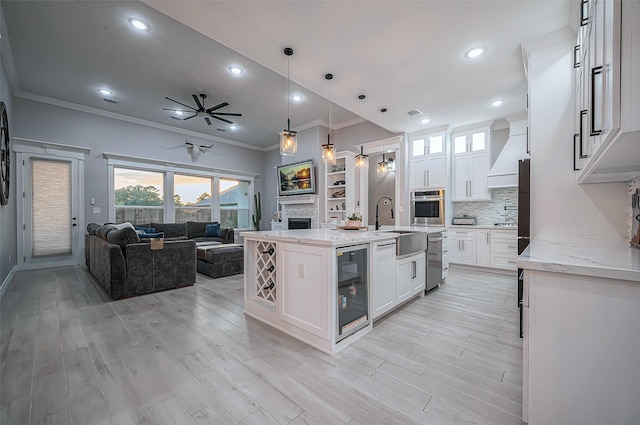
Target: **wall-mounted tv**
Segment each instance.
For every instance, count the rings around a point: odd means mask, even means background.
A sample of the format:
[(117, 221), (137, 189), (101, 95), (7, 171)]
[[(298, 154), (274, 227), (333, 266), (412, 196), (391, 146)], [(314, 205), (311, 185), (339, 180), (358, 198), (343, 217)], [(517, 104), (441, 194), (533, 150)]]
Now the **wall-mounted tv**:
[(276, 166), (279, 184), (278, 195), (281, 196), (307, 194), (314, 194), (316, 191), (315, 172), (313, 159), (309, 159), (301, 162)]

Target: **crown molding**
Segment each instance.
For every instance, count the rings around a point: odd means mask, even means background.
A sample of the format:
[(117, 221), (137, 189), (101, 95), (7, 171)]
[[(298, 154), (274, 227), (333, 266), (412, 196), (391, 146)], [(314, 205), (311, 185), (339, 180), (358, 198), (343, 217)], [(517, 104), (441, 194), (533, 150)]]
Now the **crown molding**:
[(260, 147), (219, 137), (180, 128), (147, 120), (136, 118), (122, 114), (106, 111), (99, 109), (57, 99), (31, 93), (22, 91), (17, 91), (15, 96), (21, 98), (83, 112), (141, 125), (185, 135), (244, 148), (259, 151), (265, 151), (265, 148)]

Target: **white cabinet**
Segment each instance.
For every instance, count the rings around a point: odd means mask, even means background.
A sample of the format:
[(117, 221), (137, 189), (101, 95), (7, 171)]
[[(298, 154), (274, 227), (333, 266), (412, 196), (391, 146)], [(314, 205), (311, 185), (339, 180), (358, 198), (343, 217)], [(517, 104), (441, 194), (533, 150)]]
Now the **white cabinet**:
[(326, 181), (325, 185), (326, 189), (325, 206), (325, 222), (330, 223), (334, 217), (339, 221), (346, 218), (346, 216), (355, 212), (356, 199), (355, 188), (355, 154), (351, 152), (338, 152), (336, 156), (336, 165), (331, 165), (327, 164), (325, 171)]
[(372, 307), (372, 318), (374, 319), (395, 307), (396, 293), (396, 282), (395, 265), (396, 245), (395, 241), (373, 242), (372, 257), (373, 272), (371, 277)]
[(412, 136), (410, 140), (411, 154), (409, 181), (411, 190), (430, 188), (444, 188), (446, 184), (445, 175), (446, 166), (445, 143), (445, 132), (441, 131), (436, 133), (425, 134)]
[(452, 169), (452, 201), (479, 201), (490, 200), (490, 194), (487, 187), (487, 178), (490, 168), (490, 153), (489, 148), (490, 144), (489, 135), (491, 130), (487, 127), (456, 134), (452, 137), (452, 150), (453, 154)]
[(516, 270), (517, 266), (517, 232), (514, 230), (491, 230), (490, 259), (490, 267), (510, 270)]
[(632, 180), (640, 175), (640, 150), (637, 145), (640, 138), (640, 122), (637, 118), (640, 114), (640, 86), (637, 79), (640, 72), (640, 28), (637, 24), (640, 19), (640, 1), (602, 0), (589, 0), (585, 7), (585, 24), (580, 28), (574, 58), (576, 70), (576, 129), (574, 137), (574, 169), (577, 173), (577, 180), (581, 183), (591, 183)]
[(473, 228), (468, 230), (449, 230), (449, 239), (448, 243), (449, 249), (449, 259), (450, 263), (472, 265), (476, 265), (476, 232)]
[(486, 267), (491, 267), (492, 254), (491, 249), (491, 236), (492, 234), (490, 229), (476, 230), (476, 265)]
[(396, 260), (396, 304), (402, 303), (421, 291), (425, 289), (426, 268), (425, 263), (426, 261), (424, 252), (414, 255), (402, 258)]

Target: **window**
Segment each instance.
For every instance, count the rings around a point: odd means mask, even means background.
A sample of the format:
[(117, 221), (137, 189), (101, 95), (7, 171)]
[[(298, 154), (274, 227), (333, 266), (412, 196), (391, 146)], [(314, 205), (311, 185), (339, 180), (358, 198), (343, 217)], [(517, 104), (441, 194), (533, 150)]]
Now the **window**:
[(249, 217), (250, 204), (249, 197), (249, 182), (220, 178), (219, 183), (220, 223), (222, 227), (246, 228), (250, 228)]
[(188, 221), (212, 221), (212, 200), (211, 196), (212, 190), (212, 178), (175, 174), (174, 177), (174, 191), (175, 223), (184, 223)]
[(163, 183), (164, 177), (163, 173), (138, 170), (123, 168), (114, 168), (115, 210), (115, 222), (119, 223), (124, 222), (130, 222), (134, 224), (138, 224), (156, 222), (161, 224), (164, 220)]

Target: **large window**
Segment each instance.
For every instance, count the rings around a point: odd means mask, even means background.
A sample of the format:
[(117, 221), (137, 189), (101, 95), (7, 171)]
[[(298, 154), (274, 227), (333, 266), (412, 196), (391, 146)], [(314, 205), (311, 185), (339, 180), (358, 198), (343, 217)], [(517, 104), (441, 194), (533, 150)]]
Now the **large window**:
[(220, 178), (219, 183), (220, 219), (221, 227), (250, 228), (249, 217), (249, 183), (242, 181), (226, 179)]
[(189, 221), (212, 221), (212, 200), (211, 196), (212, 182), (212, 178), (174, 174), (174, 191), (175, 223), (183, 223)]
[(114, 168), (115, 210), (115, 222), (130, 222), (134, 224), (138, 224), (156, 222), (161, 224), (164, 220), (163, 183), (164, 177), (164, 173), (137, 170), (122, 168)]
[(233, 174), (217, 175), (213, 173), (206, 175), (200, 170), (191, 170), (187, 168), (166, 168), (154, 164), (145, 169), (134, 168), (136, 164), (112, 164), (114, 201), (113, 209), (109, 216), (116, 222), (129, 222), (136, 224), (169, 222), (182, 223), (189, 221), (209, 222), (218, 221), (222, 227), (230, 227), (242, 229), (252, 228), (251, 217), (253, 210), (253, 192), (252, 181), (236, 179)]

